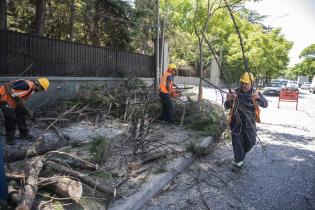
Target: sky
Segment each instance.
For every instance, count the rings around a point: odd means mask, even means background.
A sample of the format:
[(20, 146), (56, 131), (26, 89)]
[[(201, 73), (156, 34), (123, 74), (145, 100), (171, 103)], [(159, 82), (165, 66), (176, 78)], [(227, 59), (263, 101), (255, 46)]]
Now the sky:
[(295, 64), (300, 62), (299, 55), (303, 49), (307, 47), (312, 44), (315, 44), (315, 0), (263, 0), (259, 2), (246, 2), (245, 7), (249, 9), (256, 10), (259, 14), (264, 15), (268, 15), (264, 22), (264, 25), (274, 27), (278, 27), (282, 28), (282, 32), (287, 40), (295, 42), (289, 54), (290, 60), (289, 66), (293, 66)]

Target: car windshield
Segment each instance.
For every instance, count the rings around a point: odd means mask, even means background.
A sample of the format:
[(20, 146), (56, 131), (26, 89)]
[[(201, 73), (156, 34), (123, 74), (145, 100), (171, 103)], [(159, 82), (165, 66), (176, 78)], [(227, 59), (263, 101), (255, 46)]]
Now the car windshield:
[(272, 83), (268, 83), (267, 86), (268, 87), (280, 87), (281, 85), (280, 84), (275, 82), (270, 82)]
[(297, 82), (295, 81), (289, 81), (288, 84), (297, 84)]
[(309, 85), (311, 83), (309, 82), (304, 82), (305, 85)]

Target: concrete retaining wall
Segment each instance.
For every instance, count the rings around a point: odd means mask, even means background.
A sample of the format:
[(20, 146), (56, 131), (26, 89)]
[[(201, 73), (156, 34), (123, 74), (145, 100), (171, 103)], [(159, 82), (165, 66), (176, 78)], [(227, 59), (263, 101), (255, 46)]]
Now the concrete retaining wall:
[[(50, 81), (50, 87), (47, 91), (38, 93), (34, 93), (34, 94), (27, 102), (28, 106), (32, 108), (38, 107), (45, 104), (49, 104), (53, 103), (58, 99), (66, 98), (75, 96), (79, 91), (81, 85), (91, 83), (96, 84), (94, 83), (105, 84), (110, 87), (113, 86), (119, 86), (124, 79), (120, 78), (111, 78), (105, 77), (107, 78), (97, 77), (47, 77)], [(0, 77), (0, 85), (1, 85), (9, 81), (16, 80), (16, 77)], [(154, 80), (153, 78), (139, 78), (142, 80), (149, 86), (153, 84)], [(23, 79), (34, 80), (37, 78), (35, 77), (23, 77)]]

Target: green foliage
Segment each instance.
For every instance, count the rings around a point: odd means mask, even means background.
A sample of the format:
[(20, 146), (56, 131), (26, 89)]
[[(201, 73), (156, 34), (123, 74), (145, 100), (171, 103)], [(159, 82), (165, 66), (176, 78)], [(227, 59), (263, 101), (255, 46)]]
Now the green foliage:
[(315, 44), (311, 44), (311, 45), (302, 50), (302, 52), (300, 54), (300, 58), (311, 59), (315, 59)]
[(85, 84), (80, 87), (80, 93), (77, 97), (73, 99), (77, 104), (81, 104), (82, 106), (89, 105), (89, 107), (94, 108), (98, 108), (102, 107), (107, 106), (113, 101), (113, 98), (109, 97), (110, 96), (104, 94), (104, 85), (102, 85), (90, 83), (91, 84)]
[(199, 146), (198, 147), (195, 143), (191, 142), (187, 145), (186, 144), (185, 150), (186, 148), (186, 152), (190, 152), (191, 153), (195, 156), (199, 158), (201, 157), (205, 157), (205, 156), (209, 155), (210, 151), (209, 149), (204, 147)]
[(303, 75), (307, 76), (312, 77), (315, 75), (315, 44), (311, 44), (311, 45), (302, 50), (299, 57), (304, 59), (299, 63), (292, 67), (286, 71), (286, 75), (287, 77), (292, 79), (296, 79), (298, 76)]
[[(122, 49), (131, 49), (131, 34), (138, 31), (137, 27), (130, 22), (130, 21), (135, 13), (133, 7), (129, 1), (119, 0), (114, 1), (110, 0), (46, 0), (45, 12), (44, 34), (48, 37), (64, 40), (74, 41), (86, 44), (92, 44), (97, 46), (101, 46)], [(24, 32), (33, 32), (35, 27), (36, 9), (36, 1), (21, 0), (21, 1), (13, 0), (8, 2), (7, 11), (8, 25), (8, 29)]]
[(132, 90), (139, 89), (145, 89), (146, 87), (145, 82), (143, 80), (133, 77), (129, 77), (125, 80), (124, 81), (123, 86), (128, 90), (134, 89)]
[(225, 117), (224, 110), (218, 105), (210, 103), (209, 101), (204, 100), (199, 102), (193, 101), (189, 101), (189, 103), (187, 106), (187, 111), (184, 122), (185, 126), (192, 129), (201, 131), (203, 135), (208, 136), (212, 136), (216, 137), (221, 134), (222, 130), (223, 130), (225, 125), (224, 123), (226, 118)]
[(157, 167), (155, 168), (153, 172), (154, 174), (158, 174), (162, 173), (167, 172), (166, 166), (168, 161), (168, 160), (167, 158), (163, 158), (159, 160), (158, 163)]
[[(65, 40), (70, 40), (86, 44), (132, 50), (140, 53), (153, 54), (155, 40), (156, 2), (144, 0), (127, 1), (121, 0), (93, 0), (89, 1), (85, 0), (46, 0), (45, 36)], [(200, 60), (205, 64), (209, 63), (212, 55), (204, 41), (201, 50), (203, 55), (201, 60), (199, 50), (202, 39), (202, 34), (208, 15), (208, 0), (160, 0), (160, 13), (161, 19), (166, 21), (165, 33), (170, 45), (170, 61), (182, 65), (200, 66)], [(288, 54), (293, 42), (286, 40), (279, 29), (270, 29), (260, 23), (265, 18), (255, 12), (244, 8), (242, 0), (232, 7), (239, 30), (242, 36), (246, 55), (251, 72), (258, 76), (274, 77), (285, 74), (289, 59)], [(210, 0), (210, 11), (211, 15), (207, 29), (205, 33), (217, 55), (222, 55), (222, 64), (225, 70), (226, 77), (230, 78), (231, 82), (236, 81), (244, 70), (239, 39), (227, 9), (223, 5), (222, 1)], [(34, 1), (20, 0), (8, 1), (8, 28), (24, 32), (34, 31), (36, 6)], [(302, 52), (301, 57), (305, 58), (305, 62), (297, 67), (299, 72), (304, 72), (308, 75), (313, 73), (313, 63), (308, 59), (314, 57), (314, 51), (311, 47)]]
[(95, 136), (97, 137), (93, 137), (93, 139), (91, 143), (90, 144), (90, 151), (92, 155), (92, 160), (95, 162), (100, 164), (105, 162), (108, 157), (110, 156), (110, 152), (108, 139), (102, 136)]
[[(289, 60), (288, 53), (292, 46), (292, 42), (286, 40), (279, 29), (267, 30), (260, 22), (265, 18), (253, 11), (244, 9), (242, 2), (237, 4), (237, 11), (233, 11), (237, 25), (242, 36), (244, 45), (246, 58), (248, 59), (249, 69), (256, 75), (274, 77), (279, 75), (283, 75)], [(169, 33), (171, 49), (171, 60), (184, 65), (189, 64), (195, 67), (198, 63), (199, 58), (198, 35), (200, 39), (206, 20), (208, 7), (206, 0), (163, 0), (161, 4), (162, 13), (169, 22), (167, 32)], [(225, 76), (233, 82), (237, 81), (244, 70), (242, 52), (241, 54), (240, 42), (229, 14), (225, 6), (219, 9), (219, 1), (213, 0), (209, 3), (213, 6), (211, 10), (211, 17), (208, 25), (208, 29), (205, 34), (210, 41), (214, 50), (217, 55), (221, 54), (223, 57), (223, 66), (225, 70)], [(212, 55), (210, 54), (207, 46), (203, 44), (204, 63), (208, 63)]]

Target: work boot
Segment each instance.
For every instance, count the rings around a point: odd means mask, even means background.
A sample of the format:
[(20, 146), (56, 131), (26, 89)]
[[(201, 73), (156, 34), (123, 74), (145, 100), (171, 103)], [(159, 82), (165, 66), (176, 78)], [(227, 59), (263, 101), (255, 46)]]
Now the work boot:
[(232, 171), (236, 173), (240, 173), (242, 170), (244, 166), (244, 162), (242, 161), (241, 161), (237, 163), (236, 164), (233, 160), (232, 167)]

